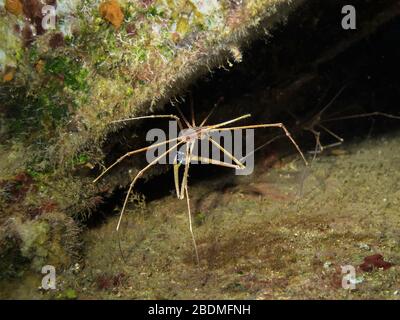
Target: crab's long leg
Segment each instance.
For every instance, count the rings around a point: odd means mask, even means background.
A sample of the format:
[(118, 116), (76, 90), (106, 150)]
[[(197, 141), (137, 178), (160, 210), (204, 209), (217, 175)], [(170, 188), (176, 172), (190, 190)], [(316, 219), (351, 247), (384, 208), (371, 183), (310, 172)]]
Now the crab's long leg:
[[(173, 167), (174, 173), (174, 181), (176, 193), (178, 199), (183, 199), (183, 197), (182, 195), (184, 190), (183, 185), (183, 180), (181, 185), (180, 186), (179, 175), (179, 169), (182, 164), (183, 163), (179, 160), (178, 159), (178, 154), (177, 154), (174, 159), (173, 163), (174, 169)], [(185, 158), (183, 159), (187, 159), (188, 157), (187, 147), (186, 149)], [(187, 166), (185, 163), (185, 171), (186, 173), (186, 168)]]
[(178, 111), (183, 120), (189, 129), (191, 126), (189, 122), (183, 113), (179, 106), (175, 105), (175, 107)]
[(344, 139), (339, 136), (330, 130), (326, 127), (320, 124), (316, 125), (326, 132), (330, 135), (338, 140), (338, 143), (343, 143)]
[(275, 137), (260, 145), (252, 151), (250, 152), (246, 155), (240, 159), (239, 160), (242, 164), (245, 159), (253, 154), (254, 154), (259, 150), (270, 144), (279, 139), (286, 136), (287, 135), (281, 134), (283, 135), (275, 136)]
[(220, 97), (206, 117), (201, 123), (199, 126), (199, 127), (203, 127), (209, 118), (213, 113), (215, 110), (220, 104), (220, 103), (224, 101), (224, 97)]
[(194, 127), (196, 126), (195, 121), (194, 107), (194, 103), (192, 94), (190, 92), (190, 104), (191, 116), (192, 126)]
[(336, 100), (344, 90), (348, 86), (344, 85), (336, 94), (318, 113), (318, 115), (320, 115), (326, 111)]
[(181, 130), (183, 130), (183, 127), (180, 118), (176, 116), (171, 114), (172, 115), (154, 115), (142, 116), (124, 119), (113, 121), (110, 123), (118, 123), (125, 122), (133, 120), (149, 119), (156, 118), (168, 118), (176, 120)]
[(287, 129), (283, 124), (284, 123), (273, 123), (271, 124), (263, 124), (244, 126), (232, 127), (228, 128), (214, 129), (209, 130), (210, 132), (217, 131), (218, 131), (238, 130), (245, 129), (268, 128), (273, 127), (281, 128), (285, 133), (286, 135), (293, 144), (301, 156), (306, 165), (308, 165), (308, 163), (303, 153)]
[(309, 131), (313, 133), (315, 137), (316, 141), (316, 146), (315, 151), (310, 152), (314, 154), (313, 161), (315, 160), (317, 154), (322, 152), (326, 149), (338, 146), (342, 144), (344, 140), (344, 139), (339, 136), (324, 126), (320, 124), (316, 125), (333, 137), (339, 141), (332, 143), (328, 145), (322, 145), (320, 141), (320, 132), (313, 130), (309, 129)]
[(314, 152), (310, 152), (314, 154), (312, 161), (315, 161), (317, 154), (323, 151), (323, 147), (320, 141), (320, 132), (319, 132), (314, 129), (308, 129), (313, 135), (314, 133), (315, 143), (316, 141)]
[(120, 215), (116, 230), (118, 231), (120, 226), (121, 221), (131, 192), (138, 178), (142, 176), (145, 171), (147, 170), (165, 156), (180, 145), (181, 144), (185, 142), (181, 141), (166, 151), (151, 162), (145, 167), (141, 170), (138, 173), (132, 181), (129, 187)]
[(127, 153), (115, 161), (113, 164), (106, 168), (106, 170), (101, 173), (97, 178), (93, 180), (93, 183), (95, 183), (100, 179), (110, 170), (120, 162), (126, 158), (135, 154), (146, 151), (153, 148), (158, 147), (171, 142), (177, 141), (180, 138), (175, 138), (173, 139), (168, 140), (158, 143), (154, 144), (150, 146), (135, 150)]
[(215, 129), (220, 128), (227, 125), (238, 121), (244, 119), (251, 117), (251, 114), (246, 114), (228, 121), (206, 127), (206, 129), (204, 130), (209, 131)]
[(194, 143), (192, 142), (186, 144), (185, 164), (184, 172), (182, 180), (181, 189), (179, 199), (184, 199), (184, 192), (185, 186), (187, 186), (188, 175), (190, 164), (191, 159), (194, 146)]
[(217, 107), (218, 107), (219, 103), (220, 102), (217, 102), (210, 111), (204, 119), (199, 126), (200, 127), (204, 126), (207, 121), (209, 118), (214, 112)]
[(188, 185), (187, 181), (189, 168), (193, 150), (194, 146), (194, 145), (193, 141), (192, 143), (188, 143), (186, 144), (185, 165), (185, 169), (182, 181), (182, 186), (181, 190), (180, 199), (183, 199), (185, 194), (184, 193), (185, 191), (186, 195), (187, 205), (188, 211), (189, 229), (191, 234), (195, 252), (196, 257), (196, 261), (198, 265), (200, 264), (199, 260), (199, 256), (196, 242), (193, 230), (190, 203), (190, 199), (188, 189)]
[(192, 158), (191, 159), (202, 163), (205, 164), (209, 164), (226, 167), (235, 169), (239, 170), (244, 168), (241, 166), (225, 162), (204, 157), (192, 156)]
[(225, 154), (232, 160), (242, 169), (246, 168), (245, 167), (241, 162), (228, 151), (224, 148), (218, 143), (210, 137), (208, 137), (208, 140), (213, 144), (220, 150)]
[(188, 146), (189, 144), (187, 142), (184, 158), (185, 163), (184, 167), (184, 171), (181, 184), (179, 186), (179, 167), (175, 167), (174, 170), (175, 168), (174, 176), (175, 174), (175, 187), (179, 189), (177, 189), (178, 191), (177, 196), (180, 200), (184, 199), (184, 188), (185, 182), (187, 178), (189, 167), (189, 162), (187, 161), (188, 157)]
[(213, 113), (215, 110), (217, 106), (218, 105), (215, 105), (208, 114), (205, 118), (201, 123), (201, 124), (198, 126), (203, 127), (209, 118)]
[(175, 163), (175, 160), (173, 166), (174, 174), (174, 179), (176, 194), (178, 199), (180, 198), (180, 194), (179, 189), (180, 191), (179, 184), (179, 169), (181, 165), (181, 163)]
[(198, 265), (200, 264), (199, 260), (199, 256), (196, 242), (193, 231), (192, 223), (192, 219), (190, 205), (190, 201), (188, 189), (187, 183), (184, 188), (185, 190), (187, 203), (188, 211), (189, 227), (191, 234), (194, 247), (196, 256), (196, 260)]
[(391, 114), (380, 112), (370, 112), (372, 113), (368, 113), (358, 114), (346, 116), (331, 118), (323, 120), (320, 121), (324, 123), (327, 122), (328, 122), (340, 120), (344, 120), (358, 118), (367, 117), (378, 116), (382, 116), (388, 118), (400, 120), (400, 116), (396, 116)]

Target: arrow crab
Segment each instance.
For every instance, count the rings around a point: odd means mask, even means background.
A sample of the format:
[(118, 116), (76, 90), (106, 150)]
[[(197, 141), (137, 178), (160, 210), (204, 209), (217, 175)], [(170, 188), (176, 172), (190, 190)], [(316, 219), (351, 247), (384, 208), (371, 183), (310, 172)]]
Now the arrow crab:
[[(193, 105), (191, 105), (191, 120), (190, 123), (177, 105), (176, 107), (181, 117), (172, 114), (166, 115), (153, 115), (137, 117), (114, 121), (114, 123), (119, 122), (124, 122), (143, 119), (162, 118), (174, 120), (176, 121), (181, 131), (179, 136), (175, 138), (166, 140), (146, 147), (131, 151), (123, 155), (101, 173), (93, 182), (97, 182), (100, 179), (116, 165), (125, 159), (136, 154), (173, 143), (175, 144), (153, 159), (142, 169), (138, 172), (131, 182), (124, 201), (116, 229), (118, 231), (131, 193), (137, 181), (146, 171), (172, 152), (176, 152), (177, 148), (181, 147), (183, 151), (178, 151), (175, 156), (173, 161), (175, 189), (178, 200), (182, 200), (186, 198), (189, 227), (194, 247), (197, 264), (199, 264), (199, 257), (195, 237), (193, 232), (189, 193), (188, 188), (188, 180), (190, 164), (194, 162), (232, 168), (238, 170), (245, 169), (245, 165), (241, 161), (225, 148), (211, 137), (212, 133), (217, 132), (252, 129), (263, 128), (277, 128), (281, 129), (297, 150), (306, 165), (308, 164), (306, 159), (303, 153), (283, 123), (258, 124), (229, 127), (227, 126), (252, 116), (249, 113), (236, 118), (213, 125), (205, 125), (217, 106), (214, 107), (200, 124), (196, 124)], [(197, 156), (193, 152), (196, 142), (205, 139), (225, 155), (225, 159), (230, 159), (231, 163), (226, 161), (222, 161), (208, 157)], [(179, 171), (181, 166), (184, 166), (182, 179), (180, 182)]]

